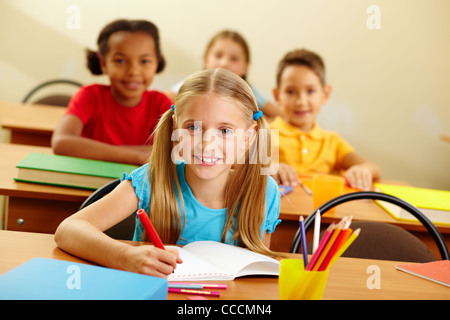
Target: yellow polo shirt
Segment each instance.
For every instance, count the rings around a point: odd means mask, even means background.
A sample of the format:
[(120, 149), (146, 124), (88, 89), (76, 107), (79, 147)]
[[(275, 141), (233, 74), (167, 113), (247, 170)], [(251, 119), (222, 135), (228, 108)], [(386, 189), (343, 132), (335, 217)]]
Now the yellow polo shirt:
[[(337, 173), (343, 158), (349, 153), (354, 151), (351, 145), (338, 135), (338, 133), (323, 130), (315, 123), (311, 131), (305, 132), (277, 117), (270, 125), (272, 129), (279, 129), (279, 162), (288, 164), (294, 167), (299, 174), (326, 173)], [(277, 147), (275, 140), (274, 147)]]

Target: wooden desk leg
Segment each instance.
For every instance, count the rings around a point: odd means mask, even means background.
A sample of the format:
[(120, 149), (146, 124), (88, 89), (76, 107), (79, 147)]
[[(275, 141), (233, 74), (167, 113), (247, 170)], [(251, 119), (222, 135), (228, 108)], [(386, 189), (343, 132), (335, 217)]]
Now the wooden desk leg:
[(4, 196), (0, 196), (0, 207), (1, 205), (0, 212), (1, 221), (0, 224), (0, 228), (1, 230), (6, 229), (7, 213), (7, 209), (8, 197)]
[(67, 217), (76, 212), (81, 204), (77, 202), (71, 202), (56, 200), (40, 199), (17, 197), (9, 197), (6, 228), (7, 230), (16, 231), (36, 232), (41, 233), (54, 233), (59, 224)]

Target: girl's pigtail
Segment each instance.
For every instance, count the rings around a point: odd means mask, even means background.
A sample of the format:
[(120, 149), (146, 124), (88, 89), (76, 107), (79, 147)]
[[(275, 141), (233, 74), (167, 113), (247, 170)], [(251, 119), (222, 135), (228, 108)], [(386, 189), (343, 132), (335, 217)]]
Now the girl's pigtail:
[(87, 67), (93, 75), (101, 75), (103, 74), (100, 61), (100, 56), (99, 52), (87, 49), (86, 52), (87, 63)]
[(180, 218), (178, 212), (178, 207), (176, 199), (174, 181), (179, 191), (179, 186), (176, 172), (176, 168), (171, 158), (171, 154), (173, 143), (171, 138), (173, 129), (173, 111), (169, 109), (162, 116), (154, 132), (154, 141), (149, 163), (149, 176), (151, 191), (150, 218), (163, 242), (172, 243), (176, 243), (180, 235)]

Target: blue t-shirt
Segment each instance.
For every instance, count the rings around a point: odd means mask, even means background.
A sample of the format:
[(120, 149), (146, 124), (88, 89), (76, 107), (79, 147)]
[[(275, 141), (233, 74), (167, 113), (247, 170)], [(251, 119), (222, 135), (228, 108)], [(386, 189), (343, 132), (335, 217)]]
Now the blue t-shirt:
[[(178, 241), (177, 244), (184, 245), (194, 241), (199, 241), (210, 240), (220, 242), (225, 222), (226, 208), (222, 209), (211, 209), (206, 207), (196, 200), (185, 178), (185, 162), (176, 162), (176, 169), (183, 197), (186, 217), (186, 223), (184, 226), (184, 214), (180, 213), (181, 224), (184, 228)], [(266, 209), (265, 218), (261, 227), (261, 236), (266, 231), (271, 234), (282, 220), (279, 220), (280, 196), (278, 186), (273, 178), (269, 176), (266, 191)], [(150, 185), (148, 175), (148, 163), (135, 170), (129, 174), (124, 174), (123, 180), (130, 180), (135, 190), (136, 195), (139, 200), (139, 209), (144, 209), (148, 210), (150, 201)], [(137, 241), (141, 240), (144, 229), (136, 216), (136, 225), (133, 240)], [(176, 193), (179, 209), (182, 210), (181, 202), (176, 191)], [(231, 239), (231, 229), (228, 235)]]

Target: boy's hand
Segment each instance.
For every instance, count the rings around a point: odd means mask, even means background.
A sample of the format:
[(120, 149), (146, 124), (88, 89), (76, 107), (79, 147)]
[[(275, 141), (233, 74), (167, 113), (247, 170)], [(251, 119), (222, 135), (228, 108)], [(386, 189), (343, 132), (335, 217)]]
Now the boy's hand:
[(293, 167), (287, 164), (283, 163), (279, 163), (279, 165), (278, 172), (272, 176), (277, 182), (277, 183), (282, 185), (295, 187), (296, 186), (301, 184), (298, 174)]
[(347, 170), (344, 174), (344, 177), (348, 182), (352, 188), (360, 189), (364, 191), (371, 191), (373, 179), (371, 171), (363, 165), (354, 165)]

